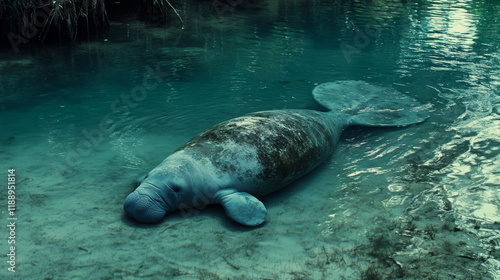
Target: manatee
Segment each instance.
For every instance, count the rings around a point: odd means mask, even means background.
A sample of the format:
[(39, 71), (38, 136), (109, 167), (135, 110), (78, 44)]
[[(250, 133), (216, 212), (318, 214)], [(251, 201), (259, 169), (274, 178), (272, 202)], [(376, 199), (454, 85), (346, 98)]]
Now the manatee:
[(424, 122), (428, 117), (427, 109), (417, 101), (391, 88), (375, 85), (362, 81), (337, 81), (318, 85), (313, 91), (313, 98), (329, 111), (306, 110), (273, 110), (252, 113), (217, 124), (197, 135), (170, 155), (140, 180), (139, 186), (125, 199), (124, 210), (130, 216), (141, 222), (152, 223), (162, 220), (167, 213), (180, 209), (202, 209), (209, 204), (221, 204), (230, 219), (247, 226), (257, 226), (265, 221), (267, 214), (266, 208), (258, 198), (276, 191), (288, 185), (312, 170), (331, 156), (342, 132), (346, 127), (353, 126), (402, 127)]

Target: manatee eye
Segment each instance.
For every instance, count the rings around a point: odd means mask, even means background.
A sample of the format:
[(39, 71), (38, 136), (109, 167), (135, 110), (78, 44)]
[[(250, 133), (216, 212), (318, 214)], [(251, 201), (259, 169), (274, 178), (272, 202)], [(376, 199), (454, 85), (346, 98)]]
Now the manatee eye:
[(181, 188), (180, 187), (176, 185), (172, 185), (171, 188), (174, 192), (179, 192)]

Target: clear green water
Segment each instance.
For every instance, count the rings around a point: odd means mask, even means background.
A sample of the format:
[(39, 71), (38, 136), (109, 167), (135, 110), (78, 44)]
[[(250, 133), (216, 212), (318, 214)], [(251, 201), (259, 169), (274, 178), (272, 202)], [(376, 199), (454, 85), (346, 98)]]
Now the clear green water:
[[(221, 21), (215, 14), (204, 21), (192, 20), (183, 31), (149, 28), (137, 22), (113, 22), (108, 42), (79, 44), (71, 47), (49, 47), (32, 53), (7, 51), (0, 53), (0, 118), (1, 122), (0, 157), (5, 178), (8, 168), (16, 168), (17, 183), (16, 276), (35, 279), (377, 279), (369, 277), (416, 279), (500, 279), (500, 197), (499, 193), (500, 79), (500, 3), (485, 1), (414, 1), (332, 2), (302, 1), (271, 3), (258, 10), (247, 9), (225, 13)], [(157, 225), (140, 225), (123, 216), (123, 200), (132, 190), (131, 180), (153, 168), (177, 147), (213, 124), (254, 111), (287, 108), (319, 109), (310, 96), (315, 84), (342, 79), (361, 80), (398, 89), (428, 105), (431, 117), (423, 124), (403, 129), (351, 129), (345, 132), (333, 157), (313, 173), (284, 190), (263, 199), (269, 211), (267, 223), (256, 229), (242, 228), (228, 221), (220, 207), (211, 207), (187, 218), (176, 212)], [(6, 265), (9, 244), (2, 242), (2, 275), (13, 276)], [(7, 200), (1, 199), (2, 220), (6, 223)], [(6, 238), (9, 233), (4, 226), (2, 233)]]

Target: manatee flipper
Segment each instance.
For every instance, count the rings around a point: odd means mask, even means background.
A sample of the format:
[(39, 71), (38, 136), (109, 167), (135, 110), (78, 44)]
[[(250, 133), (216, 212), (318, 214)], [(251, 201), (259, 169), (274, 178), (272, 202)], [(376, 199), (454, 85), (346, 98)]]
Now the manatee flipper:
[(405, 126), (422, 122), (428, 118), (428, 106), (424, 106), (414, 99), (403, 94), (391, 88), (374, 85), (361, 81), (338, 81), (319, 84), (313, 91), (313, 97), (319, 104), (334, 112), (344, 114), (347, 119), (349, 125), (380, 126)]
[(215, 194), (213, 200), (214, 203), (220, 203), (223, 207), (228, 217), (241, 224), (248, 226), (256, 226), (262, 224), (265, 220), (267, 213), (267, 211), (263, 203), (253, 196), (245, 192), (239, 192), (234, 189), (222, 189)]

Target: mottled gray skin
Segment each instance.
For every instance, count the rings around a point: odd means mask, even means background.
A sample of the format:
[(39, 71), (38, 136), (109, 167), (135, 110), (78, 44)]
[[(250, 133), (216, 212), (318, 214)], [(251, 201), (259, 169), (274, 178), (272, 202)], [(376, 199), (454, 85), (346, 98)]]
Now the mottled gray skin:
[(217, 190), (230, 187), (240, 191), (247, 192), (258, 197), (266, 195), (281, 188), (310, 171), (330, 156), (337, 142), (342, 131), (344, 122), (340, 119), (332, 117), (332, 113), (327, 113), (310, 110), (278, 110), (253, 113), (218, 124), (203, 132), (175, 151), (191, 158), (204, 166), (211, 165), (209, 183)]
[[(155, 222), (161, 220), (166, 213), (181, 208), (200, 208), (208, 204), (217, 203), (225, 204), (224, 197), (239, 192), (246, 192), (256, 197), (260, 197), (276, 191), (304, 175), (316, 167), (331, 155), (346, 123), (345, 119), (333, 112), (322, 112), (310, 110), (277, 110), (253, 113), (218, 124), (199, 134), (177, 150), (156, 167), (143, 179), (139, 188), (126, 199), (125, 212), (142, 222)], [(226, 211), (231, 218), (246, 225), (255, 225), (261, 223), (265, 217), (265, 210), (263, 206), (248, 211), (263, 212), (259, 221), (237, 220), (238, 213), (231, 215), (226, 206)]]

